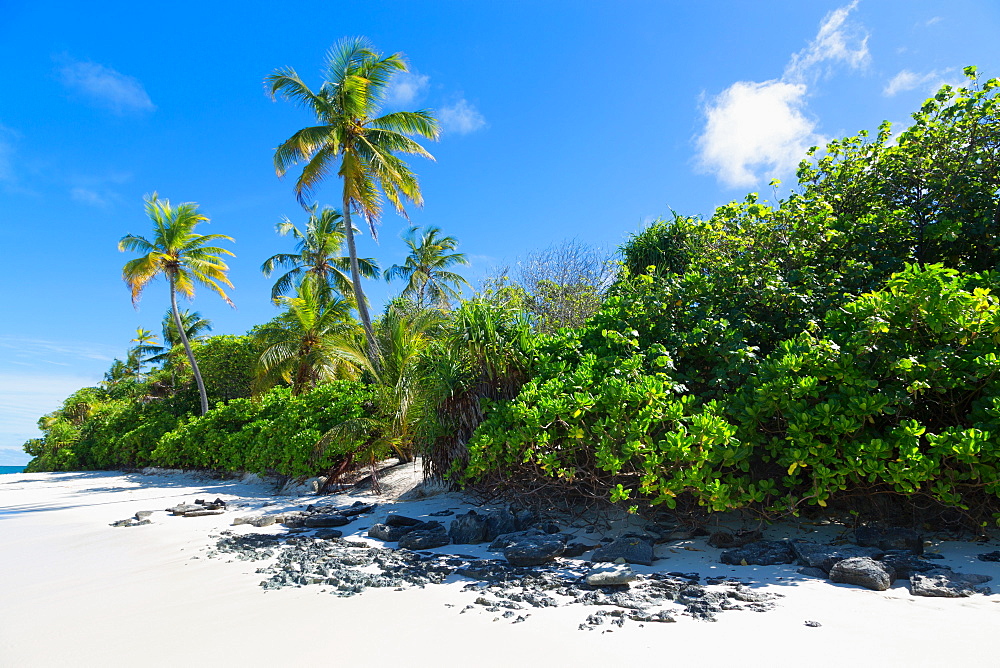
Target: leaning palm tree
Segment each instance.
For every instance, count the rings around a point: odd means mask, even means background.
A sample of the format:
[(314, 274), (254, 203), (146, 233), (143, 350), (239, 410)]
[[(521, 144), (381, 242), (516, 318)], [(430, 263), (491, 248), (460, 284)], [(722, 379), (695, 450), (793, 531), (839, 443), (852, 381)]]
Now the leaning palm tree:
[(183, 203), (173, 207), (167, 199), (160, 200), (154, 193), (146, 199), (146, 213), (153, 222), (154, 232), (152, 239), (134, 235), (126, 235), (119, 241), (118, 250), (140, 252), (141, 256), (127, 262), (123, 268), (123, 279), (131, 290), (133, 305), (137, 306), (143, 289), (155, 278), (161, 275), (168, 281), (173, 318), (192, 369), (200, 395), (202, 415), (208, 412), (208, 401), (204, 383), (180, 317), (177, 301), (177, 292), (193, 300), (196, 282), (210, 288), (219, 294), (230, 306), (234, 305), (220, 285), (232, 286), (227, 276), (228, 267), (220, 255), (234, 255), (230, 250), (208, 244), (221, 240), (233, 241), (231, 237), (219, 234), (203, 235), (193, 232), (196, 225), (210, 220), (199, 212), (196, 203)]
[(367, 38), (356, 37), (342, 40), (329, 51), (324, 82), (316, 91), (311, 90), (292, 68), (279, 69), (267, 77), (266, 84), (272, 99), (280, 96), (307, 108), (317, 117), (318, 124), (298, 131), (276, 149), (274, 159), (277, 174), (282, 177), (293, 164), (306, 163), (295, 185), (298, 200), (303, 203), (335, 167), (342, 182), (342, 211), (350, 261), (352, 286), (370, 354), (376, 354), (371, 319), (363, 292), (351, 216), (356, 211), (366, 218), (373, 236), (377, 238), (376, 223), (381, 215), (383, 194), (400, 214), (404, 214), (403, 201), (423, 204), (417, 177), (397, 154), (412, 154), (434, 159), (410, 134), (435, 140), (439, 132), (437, 122), (429, 111), (398, 111), (379, 116), (380, 104), (393, 75), (407, 71), (406, 62), (400, 53), (385, 56), (375, 52)]
[[(280, 267), (289, 269), (274, 284), (271, 295), (273, 301), (278, 302), (280, 297), (292, 294), (296, 286), (306, 275), (320, 279), (316, 285), (323, 298), (329, 298), (332, 290), (346, 297), (354, 294), (351, 280), (348, 275), (351, 267), (350, 258), (340, 254), (346, 236), (343, 219), (339, 211), (329, 207), (318, 210), (318, 204), (309, 207), (310, 214), (304, 230), (300, 230), (286, 217), (276, 225), (276, 231), (282, 235), (290, 234), (297, 241), (294, 253), (281, 253), (273, 255), (264, 262), (260, 270), (267, 278)], [(375, 278), (380, 271), (375, 258), (357, 258), (360, 275), (365, 278)]]
[(308, 277), (298, 285), (296, 297), (281, 296), (278, 301), (286, 306), (286, 312), (258, 331), (256, 335), (263, 346), (254, 383), (255, 394), (265, 391), (282, 380), (290, 384), (293, 396), (314, 387), (318, 382), (357, 376), (361, 362), (344, 353), (345, 343), (351, 341), (358, 325), (351, 317), (351, 303), (341, 298), (321, 298), (316, 279)]
[(394, 265), (384, 272), (385, 281), (389, 282), (397, 278), (408, 282), (400, 295), (415, 301), (420, 308), (432, 306), (448, 310), (452, 299), (460, 300), (459, 286), (469, 286), (468, 282), (459, 274), (446, 270), (452, 265), (469, 265), (465, 253), (450, 252), (457, 248), (458, 242), (456, 238), (449, 236), (441, 236), (440, 228), (430, 227), (418, 235), (419, 227), (413, 226), (403, 238), (410, 251), (403, 265)]

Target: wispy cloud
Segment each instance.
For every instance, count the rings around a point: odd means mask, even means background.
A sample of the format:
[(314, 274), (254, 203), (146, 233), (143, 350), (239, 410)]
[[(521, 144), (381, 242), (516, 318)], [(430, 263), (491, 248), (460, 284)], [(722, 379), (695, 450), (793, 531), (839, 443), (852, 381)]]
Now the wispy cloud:
[(394, 76), (386, 91), (386, 104), (391, 107), (401, 107), (409, 105), (421, 98), (429, 87), (429, 76), (419, 74), (415, 72), (400, 72)]
[(935, 70), (924, 73), (916, 73), (905, 69), (901, 71), (891, 79), (883, 90), (883, 94), (889, 98), (903, 92), (918, 89), (925, 89), (931, 91), (936, 90), (946, 83), (957, 83), (949, 79), (954, 79), (958, 68), (948, 68), (941, 70)]
[(790, 172), (804, 156), (809, 147), (825, 143), (826, 138), (816, 132), (817, 123), (807, 112), (808, 86), (829, 73), (831, 65), (840, 64), (852, 69), (865, 68), (870, 60), (865, 29), (848, 21), (849, 13), (858, 5), (856, 1), (830, 12), (822, 21), (815, 37), (803, 50), (792, 55), (781, 77), (763, 82), (738, 81), (704, 104), (705, 127), (698, 139), (698, 161), (700, 169), (713, 174), (726, 185), (732, 187), (751, 186), (764, 177), (778, 176)]
[(829, 13), (822, 22), (816, 36), (805, 49), (793, 55), (786, 67), (783, 80), (797, 82), (824, 71), (822, 65), (829, 63), (842, 63), (853, 69), (865, 67), (870, 61), (870, 55), (867, 44), (869, 36), (860, 25), (853, 24), (848, 21), (849, 13), (856, 8), (859, 0), (855, 0), (851, 4), (837, 9)]
[(73, 200), (77, 202), (103, 208), (109, 206), (109, 201), (105, 197), (94, 191), (83, 187), (75, 187), (70, 190), (70, 195)]
[(59, 73), (62, 83), (71, 90), (79, 94), (93, 104), (110, 110), (118, 114), (152, 111), (156, 108), (142, 84), (138, 79), (101, 64), (64, 58)]
[(464, 135), (474, 132), (486, 126), (486, 121), (483, 115), (470, 103), (463, 97), (453, 104), (441, 108), (436, 112), (443, 133), (452, 133)]
[(924, 24), (926, 26), (930, 26), (938, 23), (942, 21), (944, 19), (940, 16), (934, 16), (926, 21)]
[(116, 351), (110, 346), (98, 344), (53, 341), (49, 340), (14, 337), (0, 337), (0, 350), (4, 351), (2, 357), (5, 362), (15, 363), (22, 362), (32, 362), (52, 357), (65, 356), (71, 359), (85, 359), (106, 362), (111, 362)]

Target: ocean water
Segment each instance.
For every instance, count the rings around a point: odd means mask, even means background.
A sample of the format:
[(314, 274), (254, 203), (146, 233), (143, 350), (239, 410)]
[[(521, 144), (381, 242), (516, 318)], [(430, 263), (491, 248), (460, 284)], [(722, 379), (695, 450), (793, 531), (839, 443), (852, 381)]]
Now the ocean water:
[(24, 467), (22, 466), (0, 466), (0, 475), (4, 474), (15, 473), (19, 473), (23, 471)]

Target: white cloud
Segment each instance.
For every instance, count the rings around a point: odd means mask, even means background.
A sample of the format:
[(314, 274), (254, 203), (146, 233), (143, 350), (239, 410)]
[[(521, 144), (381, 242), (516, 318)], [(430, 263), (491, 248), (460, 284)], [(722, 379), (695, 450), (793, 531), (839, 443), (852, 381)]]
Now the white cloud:
[(940, 16), (934, 16), (926, 21), (924, 25), (926, 26), (930, 26), (940, 22), (944, 19)]
[(800, 52), (792, 54), (781, 78), (762, 82), (737, 81), (711, 100), (704, 106), (705, 128), (698, 140), (698, 163), (701, 169), (714, 175), (729, 187), (752, 186), (763, 177), (775, 177), (791, 172), (804, 157), (809, 147), (826, 143), (826, 138), (816, 132), (817, 123), (806, 112), (809, 84), (829, 71), (822, 68), (828, 64), (842, 64), (852, 69), (864, 68), (869, 62), (868, 36), (863, 27), (850, 23), (847, 18), (857, 4), (856, 0), (850, 4), (832, 11), (822, 21), (814, 39)]
[(401, 107), (409, 105), (424, 95), (429, 85), (429, 76), (411, 72), (400, 72), (394, 76), (386, 91), (386, 104), (391, 107)]
[(437, 111), (437, 116), (443, 133), (469, 134), (486, 126), (486, 121), (482, 114), (470, 103), (463, 98), (451, 105), (442, 108)]
[(867, 46), (868, 36), (862, 27), (848, 22), (849, 13), (857, 6), (858, 0), (854, 0), (851, 4), (837, 9), (829, 13), (822, 22), (816, 36), (806, 48), (792, 56), (785, 70), (783, 80), (800, 81), (815, 73), (818, 66), (826, 62), (841, 62), (854, 69), (862, 68), (870, 62), (870, 54)]
[(94, 104), (120, 114), (131, 112), (154, 111), (156, 108), (140, 81), (134, 77), (123, 74), (109, 67), (97, 63), (68, 60), (58, 71), (64, 85), (82, 95)]
[(957, 68), (950, 68), (942, 70), (936, 70), (922, 74), (903, 69), (892, 78), (883, 90), (883, 94), (889, 98), (899, 93), (921, 88), (932, 91), (936, 90), (946, 83), (955, 83), (948, 80), (948, 75), (953, 74)]
[(794, 169), (809, 147), (823, 143), (823, 138), (815, 133), (815, 122), (804, 115), (806, 85), (777, 81), (762, 82), (737, 82), (715, 99), (706, 110), (707, 121), (705, 131), (700, 140), (700, 155), (703, 168), (713, 172), (728, 186), (750, 186), (758, 181), (757, 169), (765, 170), (767, 176), (776, 176)]

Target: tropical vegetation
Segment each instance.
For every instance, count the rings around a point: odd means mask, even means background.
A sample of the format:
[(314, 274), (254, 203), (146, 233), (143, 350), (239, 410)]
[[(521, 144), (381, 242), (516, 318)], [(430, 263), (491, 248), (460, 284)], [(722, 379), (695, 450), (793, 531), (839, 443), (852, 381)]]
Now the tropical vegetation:
[[(352, 211), (366, 217), (373, 233), (382, 191), (394, 206), (420, 199), (416, 178), (395, 153), (426, 154), (407, 134), (434, 137), (437, 129), (429, 112), (377, 114), (379, 93), (405, 65), (398, 54), (383, 58), (363, 40), (348, 40), (331, 51), (325, 82), (314, 93), (289, 69), (268, 77), (270, 93), (310, 107), (320, 122), (284, 142), (274, 157), (280, 174), (299, 161), (307, 162), (294, 190), (303, 203), (336, 164), (343, 187), (343, 210), (311, 208), (305, 229), (283, 223), (298, 245), (265, 261), (265, 273), (285, 270), (272, 294), (282, 312), (244, 336), (197, 336), (176, 307), (176, 292), (190, 296), (197, 281), (224, 294), (226, 250), (208, 244), (225, 237), (192, 232), (205, 219), (192, 204), (174, 207), (154, 195), (146, 201), (155, 236), (123, 238), (121, 248), (142, 253), (123, 272), (135, 299), (154, 276), (166, 276), (171, 290), (171, 319), (186, 355), (158, 355), (150, 332), (140, 328), (101, 386), (81, 389), (39, 422), (44, 436), (25, 443), (33, 471), (156, 465), (301, 476), (338, 474), (391, 455), (405, 461), (421, 454), (427, 474), (489, 491), (598, 498), (641, 511), (663, 509), (706, 512), (745, 509), (767, 518), (835, 506), (862, 511), (896, 505), (977, 525), (1000, 520), (1000, 125), (999, 81), (980, 81), (972, 67), (966, 87), (944, 87), (914, 114), (911, 127), (896, 133), (888, 123), (810, 152), (788, 197), (770, 203), (752, 193), (703, 217), (675, 214), (636, 233), (620, 249), (617, 263), (568, 241), (525, 258), (520, 272), (501, 272), (465, 299), (458, 240), (435, 228), (411, 228), (404, 241), (409, 255), (382, 275), (402, 282), (399, 296), (369, 319), (350, 219)], [(176, 343), (164, 328), (164, 349)]]

